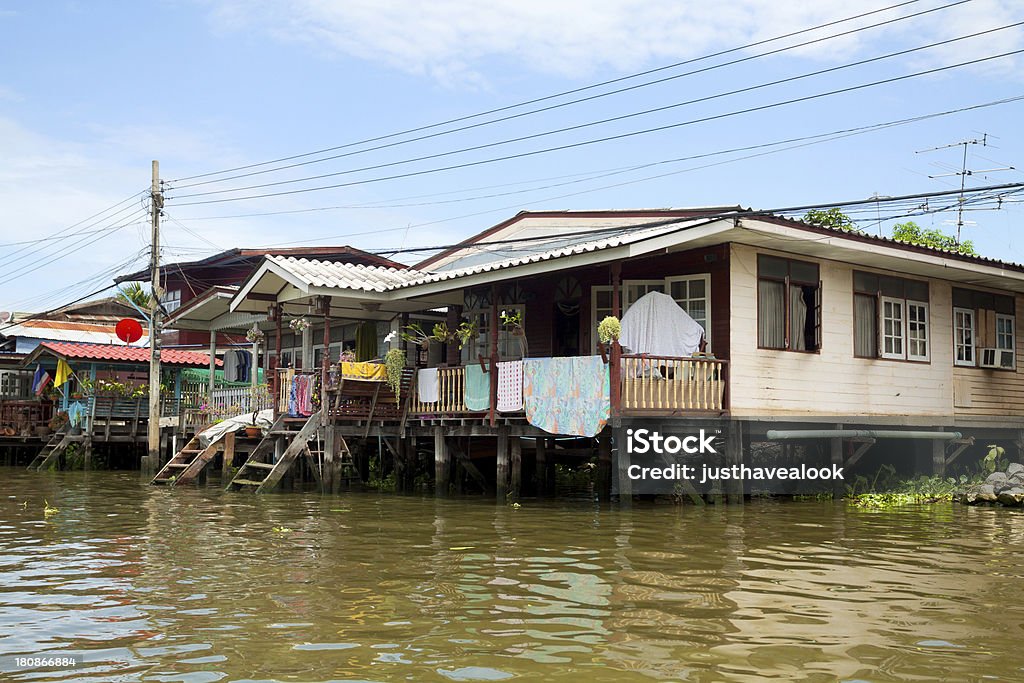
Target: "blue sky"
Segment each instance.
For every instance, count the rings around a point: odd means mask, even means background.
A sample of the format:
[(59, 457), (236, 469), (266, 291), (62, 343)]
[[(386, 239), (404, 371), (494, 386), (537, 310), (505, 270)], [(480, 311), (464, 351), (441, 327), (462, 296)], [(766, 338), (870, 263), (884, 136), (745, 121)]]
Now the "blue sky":
[[(525, 210), (732, 205), (766, 208), (941, 190), (959, 184), (956, 177), (929, 179), (959, 167), (961, 151), (916, 152), (989, 133), (991, 146), (970, 148), (969, 168), (1024, 167), (1023, 102), (1015, 102), (750, 158), (737, 152), (687, 162), (670, 160), (962, 108), (1024, 94), (1021, 55), (857, 91), (578, 148), (389, 181), (373, 179), (680, 123), (1024, 49), (1020, 27), (847, 69), (561, 134), (413, 163), (407, 160), (698, 99), (1024, 21), (1024, 5), (1014, 0), (978, 0), (806, 47), (535, 115), (371, 152), (353, 145), (344, 158), (187, 189), (181, 178), (346, 144), (484, 111), (697, 57), (895, 4), (891, 2), (757, 0), (717, 3), (649, 0), (441, 2), (168, 0), (147, 2), (0, 2), (0, 309), (32, 310), (53, 306), (109, 283), (111, 273), (144, 265), (148, 230), (138, 199), (62, 234), (129, 224), (120, 229), (36, 243), (147, 188), (153, 158), (168, 183), (165, 260), (193, 259), (226, 247), (280, 244), (347, 244), (370, 249), (447, 244)], [(1021, 203), (1007, 202), (1001, 210), (970, 212), (965, 233), (984, 254), (1024, 262)], [(893, 11), (624, 83), (641, 83), (948, 4), (919, 0)], [(189, 206), (188, 202), (310, 187), (347, 182), (348, 187), (278, 197)], [(321, 180), (231, 194), (184, 197), (197, 192), (288, 180), (319, 174), (340, 174)], [(1016, 170), (969, 178), (976, 185), (1024, 181), (1024, 172)], [(918, 223), (950, 230), (951, 213), (922, 216)]]

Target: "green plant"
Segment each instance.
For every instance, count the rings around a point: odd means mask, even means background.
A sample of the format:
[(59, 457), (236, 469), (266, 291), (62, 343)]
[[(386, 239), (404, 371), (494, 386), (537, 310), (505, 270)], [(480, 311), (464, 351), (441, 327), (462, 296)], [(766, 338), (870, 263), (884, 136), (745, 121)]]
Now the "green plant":
[(410, 343), (426, 348), (435, 337), (427, 334), (419, 323), (412, 323), (402, 328), (400, 335), (402, 339)]
[(976, 255), (972, 242), (967, 240), (958, 242), (956, 237), (948, 235), (937, 229), (926, 229), (911, 221), (893, 225), (893, 239), (913, 244), (946, 250), (969, 255)]
[(513, 330), (518, 330), (523, 328), (523, 316), (522, 311), (516, 310), (510, 311), (502, 311), (500, 315), (501, 324), (508, 329)]
[(384, 358), (385, 371), (387, 378), (387, 382), (395, 394), (396, 399), (400, 398), (400, 388), (402, 375), (406, 362), (405, 352), (401, 349), (397, 348), (392, 348), (386, 354)]
[(989, 474), (1005, 469), (1007, 463), (1004, 457), (1005, 449), (995, 444), (988, 445), (989, 451), (982, 460), (982, 465), (985, 472)]
[(820, 226), (854, 232), (861, 232), (856, 228), (852, 219), (841, 211), (836, 206), (827, 210), (809, 210), (804, 216), (802, 220), (805, 222)]
[(458, 340), (460, 349), (473, 341), (478, 336), (479, 332), (477, 320), (471, 321), (463, 321), (455, 331), (455, 335)]
[(621, 323), (619, 319), (613, 316), (607, 316), (598, 324), (598, 333), (600, 341), (605, 344), (609, 343), (620, 338), (621, 334)]

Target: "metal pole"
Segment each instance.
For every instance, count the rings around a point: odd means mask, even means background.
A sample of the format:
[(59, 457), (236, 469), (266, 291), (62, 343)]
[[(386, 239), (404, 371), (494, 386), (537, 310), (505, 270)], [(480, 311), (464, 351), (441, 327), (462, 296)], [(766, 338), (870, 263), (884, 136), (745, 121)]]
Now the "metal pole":
[(160, 218), (163, 201), (159, 177), (159, 161), (153, 160), (152, 165), (151, 206), (151, 223), (152, 231), (150, 264), (151, 278), (150, 328), (149, 406), (148, 425), (148, 467), (156, 469), (159, 465), (160, 428), (159, 424), (160, 412), (160, 312), (159, 299), (162, 293), (160, 286), (159, 255), (159, 240)]

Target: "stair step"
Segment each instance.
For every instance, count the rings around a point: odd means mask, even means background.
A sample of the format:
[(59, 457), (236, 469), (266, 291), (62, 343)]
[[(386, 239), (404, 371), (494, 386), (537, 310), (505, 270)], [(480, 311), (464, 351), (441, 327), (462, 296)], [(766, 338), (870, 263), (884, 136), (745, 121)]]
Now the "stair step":
[(243, 485), (252, 486), (258, 486), (262, 485), (263, 481), (257, 481), (241, 479), (234, 479), (231, 484)]
[(168, 483), (172, 481), (174, 481), (170, 478), (154, 478), (151, 483), (156, 484)]
[(183, 469), (189, 467), (190, 463), (181, 464), (179, 463), (169, 463), (164, 467), (173, 468), (181, 468)]
[(267, 433), (269, 435), (293, 435), (298, 434), (298, 430), (289, 430), (272, 430)]
[(179, 451), (179, 455), (184, 454), (192, 454), (199, 453), (202, 451), (199, 449), (181, 449), (183, 450)]
[(258, 462), (248, 462), (243, 465), (243, 467), (251, 467), (271, 470), (276, 466), (273, 464)]

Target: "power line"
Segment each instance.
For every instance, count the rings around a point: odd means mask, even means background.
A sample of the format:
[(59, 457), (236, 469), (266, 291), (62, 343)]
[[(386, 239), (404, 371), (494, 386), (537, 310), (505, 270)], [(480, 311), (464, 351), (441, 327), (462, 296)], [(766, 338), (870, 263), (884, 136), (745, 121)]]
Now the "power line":
[(1023, 21), (929, 44), (785, 78), (658, 107), (532, 134), (406, 159), (300, 178), (180, 195), (179, 198), (206, 196), (273, 187), (317, 180), (332, 177), (432, 160), (469, 152), (482, 150), (616, 122), (713, 100), (728, 96), (748, 93), (757, 90), (848, 69), (953, 43), (1024, 25)]
[(171, 189), (180, 189), (222, 182), (295, 168), (362, 154), (435, 138), (520, 118), (647, 87), (707, 72), (774, 55), (913, 18), (963, 4), (972, 0), (958, 0), (951, 3), (919, 12), (868, 25), (722, 63), (594, 95), (460, 127), (398, 141), (307, 161), (198, 182), (179, 185)]
[[(802, 213), (813, 209), (854, 207), (865, 205), (874, 206), (880, 199), (873, 198), (844, 201), (834, 201), (767, 209), (736, 209), (717, 213), (652, 221), (626, 226), (617, 226), (605, 229), (592, 230), (491, 241), (467, 245), (465, 241), (448, 245), (373, 250), (368, 253), (381, 254), (411, 253), (475, 247), (484, 248), (496, 245), (547, 241), (556, 242), (562, 239), (580, 236), (596, 236), (606, 232), (625, 231), (631, 232), (692, 221), (711, 221), (726, 218), (736, 218), (793, 214)], [(960, 189), (892, 196), (880, 203), (884, 204), (960, 194)], [(967, 193), (989, 192), (1000, 190), (1024, 191), (1024, 183), (1008, 183), (1006, 184), (967, 189)]]
[(0, 284), (4, 284), (20, 278), (29, 273), (36, 271), (68, 256), (76, 246), (84, 247), (89, 246), (123, 228), (138, 223), (137, 217), (133, 217), (132, 222), (128, 222), (113, 226), (107, 231), (102, 234), (98, 235), (87, 241), (80, 240), (66, 246), (60, 250), (48, 255), (50, 259), (40, 263), (34, 264), (28, 264), (10, 273), (8, 273), (0, 280)]
[(170, 182), (178, 182), (254, 168), (311, 156), (415, 133), (498, 113), (607, 86), (694, 63), (737, 52), (869, 16), (916, 3), (921, 0), (910, 0), (889, 6), (800, 30), (694, 58), (573, 89), (439, 122), (340, 145), (266, 161), (183, 177)]
[(353, 186), (424, 175), (527, 157), (575, 148), (652, 133), (789, 105), (911, 79), (1024, 53), (1021, 49), (903, 75), (776, 102), (675, 123), (573, 143), (470, 162), (405, 173), (315, 187), (221, 199), (212, 199), (177, 203), (181, 206), (221, 203), (297, 194)]
[[(45, 241), (60, 241), (74, 237), (81, 234), (85, 234), (88, 229), (104, 221), (108, 221), (132, 208), (125, 207), (103, 218), (99, 217), (126, 203), (131, 201), (143, 193), (138, 192), (121, 201), (78, 222), (60, 230), (47, 238), (2, 244), (0, 246), (29, 245)], [(0, 257), (0, 262), (7, 261), (12, 262), (22, 260), (24, 256), (14, 259), (10, 258), (26, 251), (30, 246), (24, 246)], [(78, 226), (82, 226), (80, 230), (68, 233)], [(83, 226), (86, 222), (90, 224)]]
[[(562, 177), (577, 178), (565, 182), (527, 188), (519, 190), (446, 200), (416, 203), (396, 203), (404, 200), (448, 195), (471, 190), (461, 190), (350, 205), (321, 207), (220, 216), (206, 216), (183, 219), (190, 221), (213, 220), (270, 216), (343, 209), (378, 208), (396, 208), (459, 203), (533, 192), (587, 182), (653, 167), (736, 153), (789, 145), (768, 152), (735, 158), (720, 163), (730, 163), (816, 144), (945, 116), (1024, 100), (1024, 94), (1008, 98), (971, 105), (955, 109), (828, 132), (785, 139), (651, 162), (634, 166), (599, 170)], [(605, 185), (535, 201), (548, 201), (643, 182), (710, 167), (719, 163), (683, 169), (609, 185)], [(406, 229), (406, 227), (339, 235), (338, 238)], [(527, 181), (474, 188), (472, 190), (506, 187), (539, 181)], [(307, 241), (324, 241), (335, 237), (325, 237)]]

